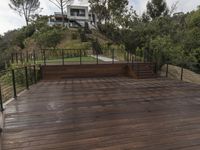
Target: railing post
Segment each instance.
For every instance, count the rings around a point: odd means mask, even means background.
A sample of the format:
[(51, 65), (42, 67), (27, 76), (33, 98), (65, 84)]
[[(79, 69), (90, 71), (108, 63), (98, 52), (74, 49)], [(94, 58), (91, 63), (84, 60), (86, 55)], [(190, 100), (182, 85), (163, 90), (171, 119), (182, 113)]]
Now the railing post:
[(155, 74), (157, 74), (157, 62), (155, 62)]
[(17, 98), (16, 85), (15, 72), (13, 68), (12, 71), (12, 75), (13, 89), (13, 94), (14, 98)]
[(24, 53), (22, 53), (22, 62), (25, 63), (25, 60)]
[(22, 65), (23, 63), (23, 53), (21, 51), (20, 55), (20, 59)]
[(132, 58), (132, 66), (134, 62), (133, 54), (131, 60)]
[(16, 53), (16, 62), (18, 65), (18, 53)]
[(33, 51), (33, 55), (34, 59), (33, 57), (34, 61), (34, 66), (36, 63), (36, 55), (35, 50)]
[(140, 65), (138, 61), (137, 64), (137, 74), (139, 79), (140, 77), (140, 72), (139, 74), (140, 70)]
[(41, 64), (39, 67), (40, 69), (40, 78), (43, 79), (43, 72)]
[(182, 64), (181, 71), (181, 81), (183, 81), (183, 66)]
[(82, 50), (80, 50), (80, 66), (82, 63)]
[(26, 85), (26, 89), (29, 90), (29, 86), (28, 75), (28, 69), (26, 65), (25, 70), (25, 77)]
[(36, 70), (36, 65), (33, 66), (34, 76), (34, 82), (36, 85), (37, 81), (37, 77)]
[(127, 53), (127, 63), (129, 63), (129, 50)]
[(11, 61), (13, 65), (14, 62), (14, 54), (12, 52), (11, 57)]
[(0, 85), (0, 111), (3, 112), (4, 110), (3, 105), (3, 101), (2, 92), (1, 83)]
[(64, 50), (63, 49), (61, 50), (62, 56), (62, 65), (65, 65), (64, 58)]
[(114, 58), (115, 56), (115, 49), (112, 49), (112, 64), (116, 63), (115, 62)]
[(28, 51), (26, 51), (26, 63), (30, 62), (29, 61), (28, 55)]
[(96, 59), (98, 65), (99, 63), (98, 56), (98, 52), (96, 50)]
[(132, 64), (131, 62), (132, 71), (134, 69), (134, 65), (133, 56), (132, 54)]
[(129, 62), (132, 62), (132, 53), (130, 51)]
[(168, 77), (169, 67), (169, 63), (167, 61), (166, 72), (166, 77)]
[(46, 67), (46, 53), (44, 49), (43, 51), (43, 56), (44, 64)]

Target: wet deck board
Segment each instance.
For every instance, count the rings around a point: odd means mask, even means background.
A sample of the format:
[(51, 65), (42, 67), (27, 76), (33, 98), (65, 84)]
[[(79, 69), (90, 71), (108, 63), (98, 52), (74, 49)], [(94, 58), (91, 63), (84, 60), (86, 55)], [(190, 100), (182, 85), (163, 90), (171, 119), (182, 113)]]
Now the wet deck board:
[(37, 84), (18, 98), (18, 100), (11, 102), (7, 107), (5, 113), (5, 127), (1, 139), (1, 148), (4, 150), (83, 150), (200, 150), (200, 86), (193, 84), (183, 82), (164, 79), (158, 79), (138, 80), (122, 77), (116, 77), (114, 78), (98, 78), (70, 79), (59, 81), (46, 82), (44, 81)]

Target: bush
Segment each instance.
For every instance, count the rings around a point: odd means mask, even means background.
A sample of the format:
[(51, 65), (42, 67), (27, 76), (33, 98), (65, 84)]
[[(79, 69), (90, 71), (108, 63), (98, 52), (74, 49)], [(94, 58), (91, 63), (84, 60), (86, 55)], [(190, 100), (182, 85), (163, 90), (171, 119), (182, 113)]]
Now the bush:
[(95, 51), (96, 54), (103, 54), (101, 45), (98, 40), (97, 38), (96, 40), (92, 42), (92, 46), (94, 51)]
[(54, 28), (53, 29), (43, 32), (41, 32), (35, 35), (35, 39), (38, 45), (41, 47), (56, 48), (56, 47), (60, 42), (62, 40), (63, 36), (62, 30)]
[(81, 42), (88, 42), (87, 36), (86, 35), (85, 30), (79, 29), (80, 33), (79, 31), (80, 34)]
[(77, 40), (78, 38), (78, 34), (76, 33), (72, 33), (72, 37), (71, 35), (72, 40)]

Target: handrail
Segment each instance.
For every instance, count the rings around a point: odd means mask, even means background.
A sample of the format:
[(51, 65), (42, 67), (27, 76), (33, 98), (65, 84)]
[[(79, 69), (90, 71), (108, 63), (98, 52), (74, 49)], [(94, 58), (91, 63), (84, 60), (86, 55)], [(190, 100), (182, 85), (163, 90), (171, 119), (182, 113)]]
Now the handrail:
[[(13, 64), (15, 61), (17, 64), (22, 63), (32, 63), (36, 64), (38, 61), (43, 63), (40, 63), (46, 66), (48, 62), (49, 59), (47, 58), (55, 57), (59, 58), (54, 60), (60, 61), (59, 62), (59, 64), (66, 65), (65, 62), (66, 61), (65, 59), (67, 55), (67, 58), (79, 57), (81, 58), (77, 61), (75, 62), (79, 62), (80, 65), (82, 65), (83, 61), (83, 57), (86, 55), (88, 55), (89, 51), (88, 49), (61, 49), (55, 48), (57, 49), (41, 49), (40, 54), (39, 52), (37, 56), (35, 52), (35, 50), (33, 54), (26, 53), (26, 55), (24, 55), (19, 59), (20, 54), (19, 56), (17, 53), (13, 53), (11, 58)], [(100, 54), (96, 53), (96, 64), (99, 64), (99, 55)], [(112, 58), (112, 62), (114, 63), (114, 58), (113, 56)], [(115, 51), (114, 53), (113, 51), (113, 55), (114, 56)], [(73, 53), (71, 52), (68, 51), (73, 51)], [(26, 61), (21, 61), (24, 60)], [(90, 51), (92, 51), (91, 49)], [(48, 53), (49, 52), (51, 53)], [(27, 58), (24, 58), (25, 57)]]
[[(10, 69), (4, 70), (0, 72), (0, 110), (4, 110), (3, 106), (3, 102), (6, 101), (12, 97), (16, 99), (17, 98), (17, 94), (23, 90), (27, 89), (28, 90), (29, 90), (29, 86), (37, 83), (41, 78), (41, 69), (40, 65), (24, 65), (26, 66)], [(11, 93), (13, 94), (13, 96), (9, 95), (6, 94)], [(17, 88), (21, 87), (20, 88), (20, 89)], [(9, 91), (9, 92), (7, 91), (8, 89)], [(5, 96), (6, 95), (8, 96)]]
[[(40, 66), (42, 64), (36, 64), (34, 65), (25, 65), (22, 67), (15, 67), (14, 70), (15, 70), (23, 69), (25, 67), (29, 67)], [(6, 70), (2, 70), (1, 69), (0, 74), (3, 73), (10, 71), (11, 71), (14, 69), (8, 69)]]
[(56, 49), (50, 48), (43, 48), (40, 50), (47, 50), (51, 51), (56, 50), (54, 51), (59, 50), (67, 50), (71, 51), (80, 50), (90, 50), (88, 49), (75, 49), (69, 48), (71, 49), (63, 48), (54, 48)]
[(169, 74), (169, 68), (170, 66), (169, 65), (172, 65), (177, 66), (181, 68), (180, 72), (181, 76), (180, 74), (180, 80), (182, 81), (183, 80), (184, 72), (184, 68), (185, 70), (184, 65), (186, 64), (199, 65), (200, 67), (200, 63), (190, 62), (183, 62), (179, 64), (181, 65), (174, 64), (173, 62), (169, 61), (168, 61), (164, 64), (168, 65), (166, 67), (166, 71), (165, 76), (166, 77), (168, 78)]

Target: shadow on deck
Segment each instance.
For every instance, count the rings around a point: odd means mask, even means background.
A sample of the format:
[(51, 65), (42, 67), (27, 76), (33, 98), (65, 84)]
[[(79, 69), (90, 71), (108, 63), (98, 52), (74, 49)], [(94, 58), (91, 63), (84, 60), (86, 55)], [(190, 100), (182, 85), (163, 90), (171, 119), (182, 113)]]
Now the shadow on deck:
[(167, 150), (171, 149), (176, 150), (200, 150), (200, 90), (200, 86), (194, 84), (164, 79), (147, 79), (137, 80), (126, 77), (106, 77), (102, 78), (78, 78), (47, 82), (43, 81), (34, 86), (8, 105), (4, 113), (5, 119), (4, 123), (5, 127), (1, 139), (1, 148), (4, 150), (9, 150), (13, 149), (18, 150), (77, 150)]

